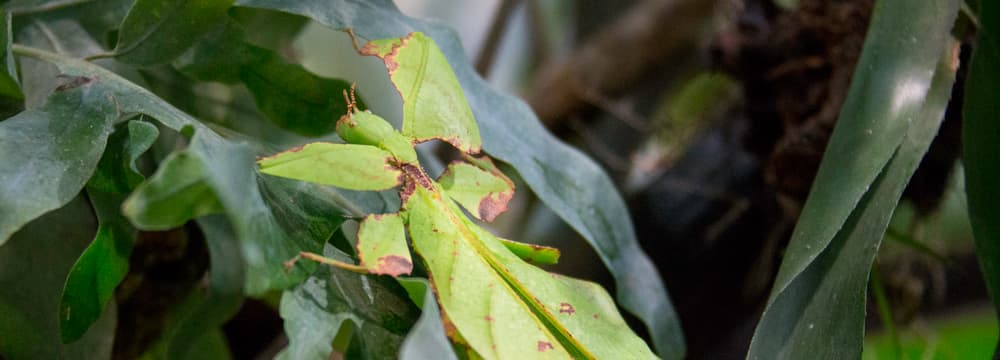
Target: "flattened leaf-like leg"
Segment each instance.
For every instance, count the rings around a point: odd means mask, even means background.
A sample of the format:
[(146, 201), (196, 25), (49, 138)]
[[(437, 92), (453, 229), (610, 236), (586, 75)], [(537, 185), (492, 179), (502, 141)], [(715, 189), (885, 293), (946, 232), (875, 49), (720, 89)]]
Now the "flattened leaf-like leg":
[(438, 180), (447, 194), (477, 218), (489, 222), (493, 221), (497, 216), (507, 210), (507, 206), (514, 193), (514, 183), (499, 171), (489, 171), (497, 168), (488, 160), (480, 160), (488, 169), (468, 163), (459, 162), (451, 163)]
[(367, 268), (369, 273), (396, 276), (412, 273), (413, 264), (406, 241), (405, 228), (400, 213), (391, 214), (369, 215), (361, 222), (358, 234), (357, 248), (361, 266)]
[(393, 166), (394, 155), (375, 146), (365, 145), (315, 142), (258, 160), (261, 173), (354, 190), (367, 190), (372, 191), (388, 189), (399, 185), (401, 172)]
[(557, 263), (561, 253), (557, 248), (533, 244), (523, 243), (501, 238), (497, 238), (506, 248), (526, 262), (531, 264), (548, 265), (553, 265)]

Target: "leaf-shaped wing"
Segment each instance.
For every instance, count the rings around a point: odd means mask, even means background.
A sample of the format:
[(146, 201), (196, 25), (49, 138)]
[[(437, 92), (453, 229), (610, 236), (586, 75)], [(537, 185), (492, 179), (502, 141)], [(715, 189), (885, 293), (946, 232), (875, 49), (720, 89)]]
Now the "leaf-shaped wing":
[(500, 214), (507, 210), (507, 205), (514, 193), (514, 185), (512, 181), (498, 171), (488, 171), (468, 163), (460, 162), (455, 162), (449, 165), (438, 181), (450, 197), (479, 219), (491, 222)]
[(400, 171), (391, 165), (393, 157), (391, 153), (373, 146), (363, 145), (318, 142), (309, 144), (258, 160), (262, 173), (353, 190), (385, 190), (399, 185)]
[(390, 79), (402, 97), (404, 108), (404, 119), (402, 133), (419, 141), (439, 139), (447, 142), (466, 153), (480, 153), (482, 144), (475, 118), (455, 75), (446, 58), (432, 39), (419, 32), (414, 32), (402, 38), (385, 39), (372, 41), (360, 49), (361, 54), (379, 57), (383, 60), (389, 72)]
[(597, 286), (551, 274), (526, 263), (506, 248), (498, 239), (460, 215), (456, 206), (442, 199), (440, 192), (418, 186), (406, 203), (414, 248), (424, 259), (445, 318), (449, 320), (466, 343), (485, 359), (604, 358), (642, 359), (655, 357), (643, 341), (633, 334), (618, 313), (610, 297)]
[(405, 228), (401, 216), (396, 212), (395, 214), (375, 214), (369, 215), (361, 222), (358, 232), (358, 239), (357, 248), (361, 266), (365, 267), (370, 273), (384, 275), (397, 276), (410, 273), (414, 267), (406, 241)]

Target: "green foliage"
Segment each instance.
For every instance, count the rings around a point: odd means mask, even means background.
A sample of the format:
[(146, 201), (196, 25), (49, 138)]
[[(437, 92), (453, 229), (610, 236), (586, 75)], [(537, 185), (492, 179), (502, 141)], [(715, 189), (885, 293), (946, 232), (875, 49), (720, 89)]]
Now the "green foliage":
[(198, 38), (212, 29), (220, 18), (224, 18), (226, 10), (231, 6), (234, 0), (138, 0), (132, 6), (120, 27), (113, 56), (124, 62), (137, 65), (151, 65), (169, 62), (189, 48)]
[[(995, 156), (1000, 149), (1000, 123), (997, 119), (1000, 103), (1000, 88), (996, 81), (1000, 76), (1000, 9), (994, 1), (982, 1), (979, 5), (980, 28), (975, 50), (970, 66), (966, 84), (966, 100), (964, 106), (963, 139), (963, 152), (969, 213), (981, 266), (995, 308), (1000, 312), (1000, 189), (997, 185), (1000, 178), (1000, 164)], [(994, 357), (1000, 354), (999, 344)]]
[[(949, 31), (958, 11), (958, 1), (928, 3), (882, 0), (877, 3), (865, 45), (846, 100), (811, 192), (795, 228), (765, 310), (755, 332), (748, 357), (754, 359), (789, 358), (856, 358), (860, 356), (864, 331), (865, 293), (868, 272), (900, 196), (936, 133), (949, 99), (957, 65), (957, 45), (948, 46)], [(906, 9), (907, 17), (893, 16), (889, 9)]]

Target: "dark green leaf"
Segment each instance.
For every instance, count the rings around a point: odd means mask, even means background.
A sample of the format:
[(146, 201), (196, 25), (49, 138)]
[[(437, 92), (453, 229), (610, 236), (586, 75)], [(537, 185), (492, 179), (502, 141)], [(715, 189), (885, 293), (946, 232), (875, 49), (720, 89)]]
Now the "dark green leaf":
[(151, 65), (169, 62), (184, 52), (201, 37), (227, 18), (226, 11), (232, 4), (234, 0), (137, 0), (123, 20), (114, 52), (115, 57), (127, 63), (138, 65)]
[(143, 178), (135, 168), (134, 161), (151, 146), (158, 133), (155, 127), (145, 122), (133, 121), (119, 126), (109, 139), (107, 150), (99, 162), (97, 170), (87, 185), (89, 198), (99, 221), (98, 231), (93, 241), (75, 263), (66, 281), (60, 304), (60, 333), (64, 344), (78, 340), (92, 324), (96, 321), (112, 296), (115, 289), (128, 271), (129, 259), (134, 241), (135, 231), (121, 213), (121, 204), (127, 194)]
[(87, 77), (70, 77), (42, 108), (24, 111), (16, 116), (0, 123), (0, 245), (25, 224), (43, 214), (64, 205), (77, 195), (93, 172), (103, 152), (117, 114), (105, 91), (94, 85), (94, 79)]
[(454, 70), (478, 122), (485, 151), (494, 157), (511, 164), (540, 198), (584, 237), (596, 250), (615, 277), (619, 303), (644, 321), (652, 334), (653, 341), (662, 356), (668, 358), (681, 358), (684, 352), (684, 344), (679, 323), (662, 282), (654, 266), (638, 245), (633, 228), (623, 201), (606, 174), (591, 160), (558, 140), (545, 130), (526, 104), (513, 96), (499, 93), (479, 77), (465, 56), (457, 35), (454, 31), (438, 23), (418, 20), (405, 16), (389, 1), (361, 1), (355, 0), (321, 1), (239, 0), (238, 5), (274, 9), (302, 15), (334, 29), (352, 29), (363, 39), (381, 39), (404, 36), (411, 32), (420, 31), (433, 38)]
[(963, 159), (970, 220), (973, 230), (977, 252), (988, 289), (995, 307), (1000, 311), (1000, 185), (1000, 161), (996, 158), (1000, 151), (1000, 122), (997, 117), (1000, 112), (1000, 85), (996, 84), (1000, 76), (1000, 9), (996, 1), (981, 1), (979, 14), (980, 26), (979, 35), (969, 69), (966, 85), (963, 127)]
[(20, 100), (24, 97), (20, 89), (17, 73), (16, 65), (10, 47), (12, 40), (11, 17), (8, 12), (0, 10), (0, 35), (4, 42), (2, 53), (0, 56), (0, 64), (3, 68), (0, 72), (0, 97), (7, 98), (12, 98), (16, 100)]
[(247, 43), (245, 32), (233, 21), (199, 42), (177, 62), (178, 68), (183, 72), (199, 80), (231, 83), (242, 82), (252, 94), (259, 109), (273, 122), (281, 127), (305, 136), (318, 136), (332, 133), (336, 119), (347, 112), (347, 105), (341, 94), (350, 88), (350, 83), (342, 80), (320, 77), (308, 71), (300, 65), (288, 63), (276, 52)]
[(755, 332), (748, 359), (799, 358), (856, 358), (860, 356), (864, 329), (865, 292), (868, 272), (901, 193), (937, 131), (950, 95), (957, 62), (949, 31), (958, 11), (958, 1), (914, 2), (903, 0), (880, 0), (876, 5), (873, 18), (849, 92), (811, 192), (786, 252), (767, 307)]
[(89, 191), (88, 195), (98, 217), (99, 227), (94, 239), (74, 264), (65, 282), (59, 307), (60, 335), (63, 343), (71, 343), (83, 336), (90, 326), (96, 322), (111, 299), (115, 289), (129, 269), (129, 259), (134, 241), (135, 231), (120, 214), (120, 205), (125, 195), (117, 194), (110, 194), (99, 191)]
[(139, 186), (123, 205), (124, 212), (133, 223), (140, 228), (148, 230), (165, 230), (178, 227), (190, 220), (200, 216), (223, 212), (223, 208), (206, 179), (203, 165), (197, 156), (192, 155), (189, 151), (179, 151), (172, 154), (162, 162), (157, 172), (146, 182)]
[[(390, 278), (359, 274), (336, 268), (324, 266), (320, 268), (303, 283), (295, 288), (287, 291), (282, 296), (280, 312), (285, 322), (285, 331), (289, 338), (289, 345), (277, 358), (282, 359), (328, 359), (332, 350), (331, 343), (345, 320), (351, 321), (355, 328), (353, 341), (367, 359), (394, 359), (406, 334), (419, 316), (419, 309), (412, 303), (403, 289)], [(323, 255), (336, 260), (354, 262), (348, 256), (331, 246), (327, 246)]]
[(60, 342), (58, 307), (63, 283), (73, 263), (91, 240), (97, 224), (86, 201), (80, 197), (59, 209), (51, 212), (35, 220), (16, 233), (6, 245), (0, 248), (0, 282), (5, 288), (0, 294), (0, 356), (9, 359), (110, 359), (116, 320), (116, 305), (112, 302), (104, 310), (102, 316), (80, 340), (66, 346)]
[(96, 171), (88, 181), (87, 187), (107, 193), (129, 194), (140, 183), (145, 179), (136, 166), (136, 160), (151, 147), (160, 133), (155, 126), (147, 122), (134, 120), (119, 125), (109, 138), (107, 150), (100, 160)]
[(109, 109), (109, 113), (142, 113), (175, 130), (193, 135), (186, 153), (201, 164), (205, 180), (225, 210), (240, 244), (246, 266), (245, 293), (258, 295), (270, 290), (286, 288), (300, 282), (313, 264), (304, 264), (289, 272), (284, 271), (283, 262), (293, 257), (301, 251), (318, 251), (321, 245), (344, 220), (342, 214), (362, 215), (370, 211), (385, 212), (385, 199), (380, 194), (358, 195), (320, 186), (270, 177), (259, 177), (254, 159), (259, 150), (255, 151), (252, 143), (224, 139), (204, 125), (160, 99), (143, 88), (91, 63), (40, 50), (17, 46), (14, 52), (55, 64), (67, 76), (86, 76), (91, 79), (90, 88), (105, 92), (104, 101), (113, 98), (115, 107)]

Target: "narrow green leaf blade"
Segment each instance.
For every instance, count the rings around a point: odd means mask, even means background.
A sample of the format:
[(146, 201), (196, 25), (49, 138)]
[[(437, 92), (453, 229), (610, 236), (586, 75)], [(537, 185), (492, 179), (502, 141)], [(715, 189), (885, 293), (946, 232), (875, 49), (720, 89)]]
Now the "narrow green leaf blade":
[(392, 165), (393, 154), (373, 146), (363, 145), (316, 142), (258, 160), (261, 173), (353, 190), (385, 190), (397, 186), (402, 173)]
[(482, 131), (484, 149), (493, 157), (510, 164), (541, 199), (591, 244), (615, 278), (618, 299), (622, 307), (636, 315), (645, 323), (661, 356), (672, 359), (684, 357), (684, 342), (679, 322), (655, 267), (639, 246), (625, 205), (610, 179), (597, 164), (578, 151), (566, 145), (547, 132), (527, 105), (516, 97), (498, 92), (479, 76), (469, 62), (454, 30), (435, 22), (419, 20), (405, 16), (388, 0), (289, 1), (273, 0), (239, 0), (238, 5), (271, 9), (303, 15), (331, 28), (340, 30), (351, 29), (360, 37), (368, 39), (383, 39), (404, 36), (410, 32), (419, 31), (434, 39), (452, 67)]
[(418, 32), (414, 32), (402, 38), (377, 40), (366, 45), (359, 50), (364, 55), (376, 56), (383, 60), (389, 72), (390, 79), (403, 99), (403, 135), (412, 137), (419, 141), (438, 139), (448, 142), (465, 153), (480, 153), (482, 143), (477, 124), (460, 85), (445, 56), (430, 37)]
[(375, 214), (369, 215), (361, 222), (358, 232), (357, 252), (361, 265), (368, 269), (370, 273), (384, 275), (397, 276), (412, 273), (413, 263), (406, 240), (404, 224), (401, 216), (397, 214)]
[(121, 25), (114, 54), (117, 59), (130, 64), (139, 65), (153, 65), (169, 62), (189, 48), (199, 38), (213, 29), (221, 19), (226, 19), (226, 11), (232, 4), (234, 0), (136, 0)]
[(910, 126), (922, 111), (923, 101), (931, 84), (935, 68), (950, 36), (949, 31), (957, 15), (959, 0), (923, 2), (900, 0), (878, 0), (875, 5), (863, 49), (844, 104), (807, 200), (800, 215), (770, 296), (772, 300), (814, 261), (840, 230), (865, 193), (896, 151)]
[(11, 49), (12, 40), (11, 17), (9, 12), (0, 9), (0, 36), (4, 42), (2, 53), (0, 56), (0, 64), (3, 68), (0, 72), (0, 97), (4, 98), (3, 102), (23, 100), (24, 96), (21, 90), (17, 74), (17, 67)]
[[(939, 61), (926, 98), (889, 162), (876, 178), (827, 247), (782, 289), (775, 288), (755, 332), (748, 355), (748, 359), (798, 359), (802, 358), (839, 359), (860, 358), (865, 331), (866, 299), (869, 272), (893, 213), (906, 186), (937, 133), (949, 101), (958, 65), (958, 44), (950, 40), (939, 56)], [(805, 253), (792, 251), (790, 246), (785, 261), (796, 259)]]
[(0, 245), (6, 242), (11, 235), (25, 224), (43, 214), (64, 205), (77, 195), (95, 169), (103, 151), (117, 115), (107, 93), (96, 87), (91, 86), (89, 77), (78, 77), (72, 79), (54, 94), (42, 108), (25, 111), (0, 123)]
[[(979, 21), (981, 26), (966, 81), (963, 127), (963, 161), (965, 172), (965, 187), (967, 195), (970, 221), (972, 225), (979, 260), (994, 307), (1000, 312), (1000, 185), (1000, 163), (996, 160), (1000, 151), (1000, 122), (997, 117), (1000, 112), (1000, 86), (996, 83), (1000, 76), (1000, 9), (996, 1), (980, 1)], [(994, 356), (1000, 353), (1000, 343)]]

